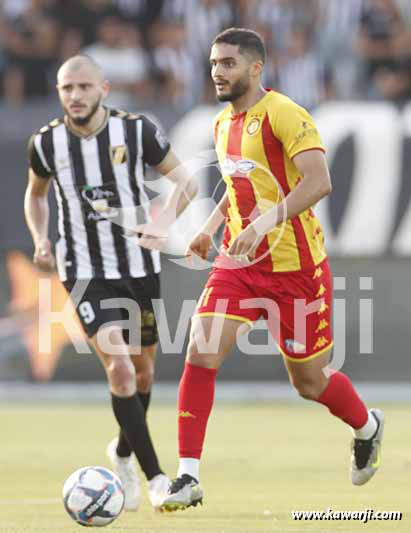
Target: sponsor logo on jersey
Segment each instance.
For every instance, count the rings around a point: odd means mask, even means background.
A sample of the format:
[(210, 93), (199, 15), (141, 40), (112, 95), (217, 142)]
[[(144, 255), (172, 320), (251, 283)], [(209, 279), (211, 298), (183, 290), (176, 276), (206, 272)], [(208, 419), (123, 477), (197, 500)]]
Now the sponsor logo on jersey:
[(236, 173), (247, 174), (254, 170), (257, 166), (255, 162), (250, 160), (243, 159), (235, 161), (231, 159), (227, 158), (221, 163), (221, 169), (223, 174), (232, 175)]
[(96, 186), (97, 187), (89, 186), (84, 186), (81, 191), (81, 195), (86, 202), (91, 202), (104, 199), (109, 199), (114, 197), (115, 195), (113, 191)]
[(112, 202), (116, 195), (113, 191), (102, 187), (85, 186), (81, 190), (81, 196), (91, 207), (93, 210), (87, 213), (87, 219), (97, 221), (103, 220), (109, 218), (115, 218), (118, 214), (118, 210), (110, 206), (110, 198)]
[(253, 161), (249, 160), (239, 160), (241, 161), (237, 161), (237, 168), (238, 172), (245, 174), (247, 174), (256, 168), (256, 164)]

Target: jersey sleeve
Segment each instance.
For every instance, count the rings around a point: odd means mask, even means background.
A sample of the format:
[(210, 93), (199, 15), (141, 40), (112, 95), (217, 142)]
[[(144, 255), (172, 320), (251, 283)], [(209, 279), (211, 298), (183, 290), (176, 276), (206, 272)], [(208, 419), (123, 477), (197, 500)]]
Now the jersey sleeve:
[(281, 142), (287, 155), (291, 159), (299, 153), (307, 150), (318, 149), (325, 151), (321, 138), (313, 119), (309, 113), (303, 108), (290, 100), (286, 102), (283, 102), (275, 112), (274, 116), (271, 122), (274, 134)]
[(34, 171), (37, 176), (47, 179), (52, 178), (52, 174), (49, 169), (45, 167), (39, 155), (35, 145), (35, 139), (36, 135), (34, 133), (30, 138), (28, 145), (28, 160), (30, 168)]
[(161, 163), (161, 162), (170, 150), (170, 144), (166, 136), (155, 124), (145, 117), (142, 118), (143, 124), (142, 133), (143, 155), (144, 162), (151, 166), (155, 166)]

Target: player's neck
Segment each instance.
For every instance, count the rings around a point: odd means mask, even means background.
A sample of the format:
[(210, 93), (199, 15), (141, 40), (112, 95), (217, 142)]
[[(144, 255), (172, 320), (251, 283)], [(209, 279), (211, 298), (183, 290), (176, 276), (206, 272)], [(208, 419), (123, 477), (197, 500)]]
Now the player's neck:
[(260, 85), (249, 91), (241, 97), (234, 101), (232, 103), (233, 114), (237, 115), (248, 110), (260, 101), (265, 95), (268, 92)]
[(87, 124), (83, 126), (77, 125), (72, 122), (68, 116), (66, 118), (70, 129), (80, 136), (87, 137), (92, 135), (100, 129), (106, 120), (107, 115), (107, 111), (104, 107), (100, 106), (99, 108)]

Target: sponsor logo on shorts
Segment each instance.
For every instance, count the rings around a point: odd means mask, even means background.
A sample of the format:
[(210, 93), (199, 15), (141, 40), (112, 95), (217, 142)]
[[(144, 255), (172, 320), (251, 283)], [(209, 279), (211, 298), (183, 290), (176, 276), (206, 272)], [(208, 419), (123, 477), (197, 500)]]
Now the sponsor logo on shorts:
[(321, 277), (323, 273), (323, 271), (321, 267), (317, 267), (313, 276), (313, 279), (316, 279)]
[(318, 333), (322, 330), (327, 328), (329, 324), (326, 319), (322, 319), (319, 324), (316, 330), (316, 333)]
[(293, 339), (286, 339), (285, 342), (286, 349), (290, 352), (295, 353), (302, 353), (306, 351), (306, 346)]
[(317, 315), (323, 314), (323, 313), (329, 309), (329, 306), (324, 302), (323, 301), (318, 312), (317, 311)]
[(327, 345), (329, 341), (328, 340), (325, 336), (322, 336), (318, 338), (314, 346), (314, 350), (323, 348), (323, 347)]
[(326, 289), (322, 283), (321, 283), (320, 287), (316, 295), (317, 298), (321, 297), (326, 291)]

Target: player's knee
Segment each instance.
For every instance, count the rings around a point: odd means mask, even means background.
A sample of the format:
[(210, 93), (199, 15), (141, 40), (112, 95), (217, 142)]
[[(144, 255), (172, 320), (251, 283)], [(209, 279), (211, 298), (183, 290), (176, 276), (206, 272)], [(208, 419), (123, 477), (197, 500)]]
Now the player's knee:
[(190, 362), (194, 362), (192, 361), (199, 357), (199, 353), (198, 346), (193, 337), (191, 337), (188, 345), (187, 352), (187, 360)]
[(138, 391), (142, 393), (146, 393), (150, 392), (152, 385), (154, 381), (154, 365), (144, 369), (143, 371), (137, 372), (137, 387)]
[(204, 367), (209, 367), (208, 361), (209, 357), (206, 357), (205, 354), (200, 352), (198, 345), (193, 337), (190, 340), (187, 351), (186, 361), (194, 365)]
[(107, 370), (108, 378), (113, 390), (116, 393), (120, 395), (130, 395), (135, 392), (136, 384), (136, 377), (135, 370), (130, 360), (121, 356), (113, 356), (112, 360)]
[(297, 391), (300, 396), (305, 399), (314, 401), (318, 399), (321, 395), (324, 388), (322, 384), (318, 381), (313, 379), (305, 378), (307, 379), (296, 379), (292, 380), (293, 385)]

